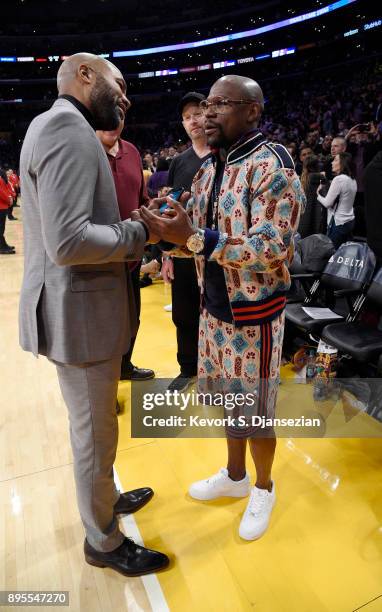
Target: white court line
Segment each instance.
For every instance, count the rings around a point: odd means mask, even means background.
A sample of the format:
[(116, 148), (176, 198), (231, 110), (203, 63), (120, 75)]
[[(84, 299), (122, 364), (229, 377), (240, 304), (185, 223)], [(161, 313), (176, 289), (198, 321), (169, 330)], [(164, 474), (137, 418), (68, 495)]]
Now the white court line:
[[(165, 597), (156, 574), (151, 574), (142, 576), (141, 579), (151, 606), (154, 612), (169, 612), (169, 608), (166, 601)], [(126, 535), (134, 540), (139, 545), (144, 546), (143, 540), (133, 514), (129, 514), (120, 518)], [(118, 489), (123, 493), (123, 489), (115, 467), (114, 468), (114, 480)]]

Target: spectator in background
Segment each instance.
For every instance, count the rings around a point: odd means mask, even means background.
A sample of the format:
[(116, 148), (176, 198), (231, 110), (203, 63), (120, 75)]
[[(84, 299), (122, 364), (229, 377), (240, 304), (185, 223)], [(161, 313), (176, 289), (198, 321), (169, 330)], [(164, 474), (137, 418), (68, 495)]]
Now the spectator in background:
[[(177, 358), (180, 368), (180, 373), (169, 385), (169, 391), (184, 391), (193, 381), (197, 373), (198, 341), (200, 296), (194, 260), (187, 257), (164, 258), (162, 269), (162, 275), (165, 282), (171, 282), (172, 296), (172, 318), (177, 331)], [(191, 147), (176, 157), (171, 163), (169, 175), (169, 184), (176, 189), (183, 188), (190, 192), (194, 176), (210, 155), (210, 151), (204, 129), (204, 115), (198, 104), (206, 98), (198, 92), (188, 92), (182, 99), (179, 107), (183, 126), (192, 143)]]
[(339, 122), (338, 120), (338, 125), (337, 134), (342, 137), (346, 137), (346, 135), (348, 131), (345, 121), (340, 120)]
[(8, 209), (8, 219), (13, 221), (18, 219), (13, 215), (13, 209), (15, 205), (17, 199), (17, 195), (16, 188), (14, 182), (10, 177), (12, 173), (13, 172), (9, 169), (6, 170), (7, 183), (7, 187), (12, 199), (10, 207)]
[(9, 245), (7, 243), (4, 236), (5, 231), (6, 221), (9, 209), (12, 204), (12, 197), (11, 192), (9, 188), (9, 184), (7, 174), (3, 168), (0, 168), (0, 254), (6, 255), (9, 254), (15, 254), (15, 249)]
[(333, 138), (331, 134), (326, 134), (323, 139), (323, 140), (321, 144), (321, 155), (326, 158), (330, 156), (331, 154), (331, 147)]
[(327, 159), (324, 165), (324, 169), (327, 179), (331, 181), (333, 178), (332, 163), (336, 155), (345, 152), (347, 148), (347, 142), (345, 138), (341, 136), (337, 136), (332, 139), (330, 150), (330, 155)]
[(295, 165), (296, 165), (297, 161), (297, 146), (295, 142), (290, 142), (286, 147), (292, 158)]
[(159, 190), (163, 187), (168, 185), (169, 166), (169, 162), (164, 158), (159, 158), (156, 170), (150, 177), (147, 184), (148, 193), (150, 197), (157, 197)]
[(174, 146), (170, 146), (168, 150), (168, 154), (167, 159), (170, 163), (178, 154), (177, 148)]
[[(116, 189), (118, 205), (122, 221), (131, 218), (131, 212), (144, 204), (148, 205), (149, 199), (144, 181), (140, 155), (134, 144), (120, 138), (125, 123), (121, 120), (118, 128), (112, 131), (97, 130), (97, 135), (107, 155), (113, 176)], [(131, 360), (134, 346), (139, 327), (139, 321), (141, 308), (140, 289), (140, 273), (141, 261), (126, 263), (126, 274), (130, 275), (137, 321), (136, 333), (132, 335), (129, 351), (122, 358), (120, 380), (144, 380), (154, 378), (154, 370), (135, 367)]]
[(354, 172), (351, 155), (343, 152), (336, 155), (332, 163), (332, 169), (334, 177), (326, 197), (320, 194), (321, 186), (317, 190), (317, 196), (318, 202), (327, 208), (327, 234), (336, 248), (351, 238), (352, 233), (354, 226), (354, 205), (357, 189), (357, 184), (354, 176)]
[(155, 167), (153, 155), (149, 152), (146, 152), (143, 157), (143, 159), (146, 163), (147, 165), (147, 169), (152, 173), (154, 173), (156, 169)]
[(315, 155), (310, 155), (304, 160), (303, 169), (301, 176), (301, 184), (304, 190), (306, 197), (306, 205), (305, 210), (301, 216), (298, 228), (298, 232), (303, 238), (316, 233), (323, 233), (326, 229), (326, 210), (317, 202), (317, 190), (322, 180), (326, 180), (324, 174), (320, 172), (319, 158)]
[(13, 187), (15, 191), (15, 197), (13, 203), (13, 207), (18, 207), (17, 200), (18, 196), (20, 192), (20, 181), (18, 176), (16, 172), (11, 168), (10, 168), (6, 171), (7, 173), (8, 181), (10, 182)]
[(151, 170), (149, 169), (147, 161), (144, 158), (142, 161), (142, 168), (143, 178), (146, 186), (152, 174)]
[(319, 145), (319, 133), (317, 130), (313, 130), (315, 131), (312, 131), (307, 134), (305, 142), (307, 146), (311, 148), (314, 154), (318, 154), (320, 146)]
[(295, 164), (296, 172), (300, 177), (303, 169), (303, 164), (305, 160), (308, 156), (315, 154), (310, 146), (303, 145), (300, 149), (299, 152), (299, 161)]
[(346, 152), (347, 144), (346, 138), (345, 138), (341, 136), (337, 136), (333, 138), (331, 145), (331, 155), (333, 159), (337, 154)]

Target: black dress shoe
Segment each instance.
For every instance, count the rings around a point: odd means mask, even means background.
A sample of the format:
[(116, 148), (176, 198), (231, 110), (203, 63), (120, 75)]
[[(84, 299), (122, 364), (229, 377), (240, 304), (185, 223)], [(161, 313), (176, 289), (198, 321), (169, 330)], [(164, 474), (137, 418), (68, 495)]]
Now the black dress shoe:
[(17, 220), (17, 218), (12, 215), (13, 216), (8, 216), (8, 220)]
[(137, 545), (129, 538), (125, 538), (124, 542), (116, 549), (110, 552), (101, 552), (96, 550), (85, 540), (84, 546), (85, 560), (91, 565), (103, 568), (108, 567), (124, 575), (130, 577), (143, 575), (159, 571), (165, 568), (169, 565), (169, 559), (165, 554)]
[(1, 247), (0, 250), (0, 254), (5, 254), (3, 255), (10, 254), (15, 254), (15, 249), (10, 247)]
[(121, 494), (119, 499), (115, 505), (114, 510), (115, 514), (129, 514), (134, 512), (138, 510), (148, 503), (153, 496), (155, 492), (149, 487), (143, 487), (145, 488), (140, 488), (130, 491)]
[(134, 366), (132, 369), (126, 372), (121, 372), (120, 380), (125, 380), (142, 381), (151, 379), (155, 377), (155, 373), (152, 369), (148, 369), (140, 368)]

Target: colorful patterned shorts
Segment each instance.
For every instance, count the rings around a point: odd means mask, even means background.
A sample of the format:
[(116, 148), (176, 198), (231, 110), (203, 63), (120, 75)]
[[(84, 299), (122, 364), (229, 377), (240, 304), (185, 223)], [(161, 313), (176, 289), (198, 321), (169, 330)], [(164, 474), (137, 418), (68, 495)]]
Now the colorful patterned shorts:
[(249, 409), (245, 407), (235, 407), (231, 413), (236, 418), (241, 415), (245, 415), (247, 424), (243, 426), (226, 427), (227, 435), (231, 437), (244, 437), (259, 436), (259, 426), (253, 426), (251, 417), (255, 415), (271, 419), (274, 415), (277, 396), (284, 329), (284, 311), (275, 319), (257, 326), (243, 326), (239, 328), (219, 320), (203, 310), (200, 318), (199, 329), (198, 376), (198, 392), (255, 394), (257, 398), (256, 404)]

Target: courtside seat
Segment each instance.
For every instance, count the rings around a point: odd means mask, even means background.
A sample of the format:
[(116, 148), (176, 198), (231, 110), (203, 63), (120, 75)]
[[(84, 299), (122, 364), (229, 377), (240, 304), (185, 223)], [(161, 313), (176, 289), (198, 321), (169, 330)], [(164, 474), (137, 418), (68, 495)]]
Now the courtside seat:
[[(353, 242), (349, 242), (340, 246), (330, 258), (314, 291), (304, 303), (291, 303), (286, 305), (286, 319), (289, 325), (293, 325), (307, 333), (320, 334), (325, 326), (331, 323), (338, 323), (338, 316), (331, 319), (312, 319), (302, 308), (308, 306), (329, 307), (337, 314), (349, 321), (354, 320), (364, 301), (367, 288), (372, 280), (375, 267), (375, 255), (367, 245)], [(330, 295), (330, 304), (317, 303), (317, 297), (324, 289)]]
[[(304, 312), (302, 306), (308, 304), (295, 303), (297, 304), (291, 304), (287, 304), (286, 309), (286, 316), (288, 321), (301, 329), (311, 333), (319, 333), (327, 323), (338, 321), (338, 317), (333, 317), (333, 319), (314, 319)], [(343, 303), (341, 309), (337, 308), (336, 311), (339, 314), (345, 319), (348, 313), (343, 311)], [(338, 310), (342, 310), (342, 314)]]
[(292, 284), (287, 296), (287, 304), (302, 302), (307, 300), (315, 282), (319, 279), (330, 257), (335, 251), (334, 245), (326, 235), (320, 234), (314, 234), (303, 239), (302, 240), (297, 233), (295, 237), (295, 253), (294, 258), (289, 268)]
[[(362, 322), (354, 321), (352, 322), (337, 322), (326, 326), (322, 332), (322, 339), (339, 350), (339, 351), (352, 357), (357, 361), (362, 362), (373, 362), (378, 359), (382, 352), (382, 331)], [(367, 301), (376, 305), (380, 308), (382, 313), (382, 269), (379, 269), (374, 278), (367, 292), (366, 297)]]
[(382, 352), (382, 332), (365, 324), (357, 322), (350, 323), (342, 322), (327, 325), (323, 330), (321, 335), (323, 340), (343, 353), (351, 356), (357, 361), (365, 363), (375, 361)]

